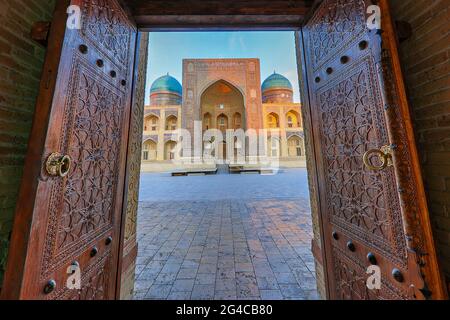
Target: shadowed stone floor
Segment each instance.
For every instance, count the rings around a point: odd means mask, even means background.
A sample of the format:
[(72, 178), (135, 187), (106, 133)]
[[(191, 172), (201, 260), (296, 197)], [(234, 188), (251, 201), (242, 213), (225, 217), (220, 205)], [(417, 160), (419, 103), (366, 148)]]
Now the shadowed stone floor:
[[(265, 300), (288, 299), (318, 299), (314, 269), (314, 261), (310, 250), (312, 230), (305, 170), (292, 169), (275, 176), (243, 175), (227, 175), (196, 177), (171, 177), (159, 174), (142, 174), (141, 199), (138, 218), (138, 237), (139, 249), (136, 272), (135, 299), (190, 299), (194, 300), (209, 299), (261, 299)], [(222, 199), (214, 192), (221, 189)], [(175, 201), (169, 201), (173, 193)], [(298, 196), (294, 198), (296, 188)], [(220, 188), (215, 183), (221, 183)], [(278, 181), (284, 181), (274, 185)]]

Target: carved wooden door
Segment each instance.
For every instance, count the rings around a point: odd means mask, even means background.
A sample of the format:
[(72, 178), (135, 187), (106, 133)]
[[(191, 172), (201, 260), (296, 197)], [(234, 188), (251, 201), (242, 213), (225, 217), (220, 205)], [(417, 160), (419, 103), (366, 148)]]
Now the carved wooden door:
[[(322, 226), (329, 297), (333, 299), (408, 299), (443, 298), (444, 292), (437, 263), (428, 214), (398, 57), (396, 40), (387, 1), (341, 0), (324, 0), (317, 7), (303, 29), (304, 65), (309, 91), (309, 109), (307, 102), (305, 113), (310, 112), (312, 128)], [(381, 268), (381, 289), (369, 289), (367, 282), (369, 275), (365, 273), (372, 264)], [(378, 5), (381, 10), (381, 29), (371, 29), (367, 23), (370, 17), (367, 12), (377, 12), (369, 5)]]
[[(51, 28), (48, 48), (26, 164), (23, 183), (17, 209), (2, 297), (12, 299), (114, 299), (116, 294), (116, 279), (118, 266), (127, 142), (128, 136), (136, 30), (125, 12), (116, 0), (75, 0), (58, 2)], [(81, 10), (81, 29), (66, 28), (68, 5), (77, 5)], [(67, 280), (75, 269), (69, 270), (72, 266), (79, 267), (81, 278), (81, 289), (76, 289), (76, 276), (68, 287)]]

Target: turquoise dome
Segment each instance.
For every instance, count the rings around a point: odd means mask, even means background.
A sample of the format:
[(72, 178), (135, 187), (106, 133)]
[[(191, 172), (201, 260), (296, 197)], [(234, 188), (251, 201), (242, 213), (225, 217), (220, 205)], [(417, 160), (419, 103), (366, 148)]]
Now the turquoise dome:
[(262, 85), (262, 90), (263, 92), (267, 90), (274, 89), (284, 89), (293, 90), (293, 87), (290, 81), (285, 77), (275, 72), (265, 80)]
[(164, 92), (172, 92), (177, 93), (182, 96), (182, 87), (178, 80), (168, 74), (159, 78), (154, 81), (151, 87), (151, 93)]

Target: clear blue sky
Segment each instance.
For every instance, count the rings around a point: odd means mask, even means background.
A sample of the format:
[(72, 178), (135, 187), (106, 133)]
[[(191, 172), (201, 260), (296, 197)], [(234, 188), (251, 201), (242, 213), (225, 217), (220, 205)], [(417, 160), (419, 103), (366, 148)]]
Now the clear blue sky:
[(149, 56), (146, 102), (148, 105), (150, 87), (154, 80), (163, 75), (169, 73), (182, 83), (182, 60), (189, 58), (259, 58), (261, 63), (261, 77), (262, 81), (272, 74), (275, 70), (289, 79), (294, 87), (295, 102), (300, 102), (295, 47), (294, 32), (283, 31), (281, 32), (160, 32), (150, 33)]

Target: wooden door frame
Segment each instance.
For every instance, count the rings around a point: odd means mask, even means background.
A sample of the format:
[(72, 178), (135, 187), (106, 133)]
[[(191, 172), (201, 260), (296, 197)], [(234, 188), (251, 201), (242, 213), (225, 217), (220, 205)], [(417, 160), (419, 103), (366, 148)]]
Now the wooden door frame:
[[(302, 17), (276, 15), (277, 11), (270, 8), (266, 10), (260, 8), (262, 14), (248, 15), (242, 15), (237, 12), (227, 15), (222, 15), (218, 11), (216, 16), (209, 12), (204, 15), (195, 15), (191, 12), (165, 15), (161, 13), (149, 16), (135, 16), (137, 26), (140, 32), (172, 31), (295, 31), (295, 43), (297, 55), (297, 67), (300, 86), (300, 92), (302, 99), (302, 116), (305, 124), (304, 129), (306, 139), (310, 141), (311, 147), (306, 146), (309, 173), (311, 176), (309, 188), (314, 195), (310, 199), (312, 206), (312, 214), (317, 214), (319, 231), (320, 244), (313, 240), (311, 249), (316, 260), (323, 265), (326, 298), (330, 298), (330, 285), (327, 272), (329, 263), (326, 258), (325, 249), (324, 223), (321, 212), (320, 192), (318, 191), (319, 181), (317, 162), (318, 155), (316, 151), (313, 131), (310, 100), (305, 52), (305, 45), (302, 33), (302, 28), (311, 17), (324, 0), (311, 0), (309, 8), (304, 11)], [(409, 147), (412, 158), (418, 162), (418, 154), (414, 144), (412, 124), (409, 114), (407, 97), (402, 95), (402, 109), (405, 119), (409, 141), (413, 144)], [(383, 19), (392, 19), (388, 0), (375, 0), (388, 13), (383, 12)], [(438, 265), (430, 265), (431, 271), (434, 275), (433, 281), (443, 280), (442, 272)], [(423, 189), (423, 182), (420, 167), (411, 168), (413, 169), (418, 187)], [(420, 204), (424, 213), (428, 214), (426, 195), (421, 194)], [(425, 238), (430, 248), (435, 248), (433, 234), (426, 233)], [(401, 72), (398, 54), (393, 57), (395, 70)], [(395, 79), (400, 91), (405, 89), (403, 79)], [(390, 48), (397, 50), (397, 44), (394, 39), (388, 39)], [(437, 297), (447, 297), (447, 292), (438, 292)], [(421, 216), (421, 222), (428, 222), (428, 217)], [(426, 223), (424, 229), (430, 229), (430, 225)], [(396, 30), (388, 30), (392, 33)]]
[[(314, 129), (312, 118), (311, 106), (307, 71), (304, 40), (302, 30), (295, 33), (297, 56), (297, 61), (298, 75), (302, 100), (302, 117), (304, 126), (305, 142), (305, 152), (308, 168), (308, 173), (311, 177), (309, 188), (310, 195), (311, 209), (316, 211), (319, 226), (319, 236), (321, 244), (319, 245), (314, 238), (311, 246), (314, 255), (317, 260), (322, 263), (325, 287), (326, 300), (330, 297), (330, 289), (328, 277), (328, 265), (324, 248), (325, 240), (323, 220), (322, 214), (320, 214), (321, 208), (320, 193), (318, 189), (319, 186), (317, 160), (317, 156), (313, 131)], [(312, 203), (314, 198), (317, 203)], [(308, 144), (305, 141), (310, 140)]]
[[(315, 0), (312, 6), (305, 11), (302, 19), (297, 15), (288, 16), (271, 13), (267, 10), (259, 15), (250, 15), (238, 14), (210, 16), (186, 15), (168, 17), (164, 15), (144, 17), (135, 17), (139, 32), (164, 31), (243, 31), (247, 30), (252, 31), (264, 30), (269, 31), (293, 31), (296, 35), (297, 67), (299, 75), (303, 120), (311, 129), (305, 129), (305, 136), (309, 137), (311, 145), (314, 146), (314, 137), (312, 129), (311, 109), (307, 79), (307, 71), (304, 53), (304, 45), (301, 30), (304, 24), (323, 0)], [(26, 238), (33, 222), (32, 207), (34, 203), (29, 203), (24, 199), (19, 199), (15, 219), (20, 222), (20, 228), (13, 234), (14, 238), (25, 236), (21, 241), (15, 240), (19, 245), (11, 246), (7, 263), (16, 266), (18, 270), (9, 274), (8, 282), (17, 281), (15, 290), (19, 290), (25, 257), (21, 254), (25, 251)], [(31, 143), (27, 152), (27, 163), (34, 163), (24, 167), (24, 177), (31, 177), (38, 176), (41, 170), (43, 142), (42, 138), (45, 137), (47, 119), (51, 106), (51, 95), (37, 101), (37, 108), (39, 108), (42, 121), (35, 121), (31, 134)], [(59, 62), (59, 55), (62, 42), (57, 41), (65, 31), (66, 13), (57, 9), (53, 17), (52, 30), (50, 34), (47, 61), (44, 67), (43, 77), (40, 86), (40, 90), (49, 91), (55, 87), (56, 77), (51, 77), (51, 72)], [(130, 154), (128, 152), (125, 176), (125, 181), (121, 227), (117, 278), (116, 285), (116, 297), (120, 297), (124, 244), (124, 227), (127, 210), (127, 204), (129, 197), (127, 185), (129, 181), (129, 169), (128, 165)], [(312, 248), (316, 259), (321, 262), (324, 272), (327, 299), (329, 295), (327, 264), (324, 252), (317, 243), (313, 243)], [(310, 183), (318, 186), (318, 179), (316, 161), (317, 156), (313, 146), (312, 150), (308, 150), (309, 164), (313, 169), (309, 173), (312, 177)], [(133, 87), (132, 98), (134, 102), (137, 90), (136, 83), (138, 67), (135, 63), (133, 74)], [(317, 214), (319, 221), (320, 239), (323, 247), (324, 238), (322, 217), (319, 206)], [(28, 185), (29, 179), (23, 179), (22, 188), (31, 192), (36, 188), (35, 183)], [(310, 185), (310, 191), (315, 193), (316, 205), (320, 203), (319, 193)], [(57, 3), (69, 3), (69, 0), (64, 0)], [(12, 296), (15, 292), (9, 292), (7, 296)], [(119, 0), (125, 8), (124, 0)]]
[[(303, 123), (308, 122), (312, 131), (312, 122), (310, 108), (304, 51), (303, 39), (301, 33), (304, 21), (298, 21), (298, 17), (292, 20), (284, 21), (285, 17), (270, 14), (264, 15), (255, 16), (249, 19), (248, 16), (236, 16), (235, 24), (230, 25), (223, 15), (218, 17), (206, 16), (201, 17), (185, 15), (180, 19), (168, 19), (162, 16), (160, 20), (156, 15), (146, 22), (146, 19), (141, 17), (141, 24), (137, 23), (139, 33), (144, 32), (181, 32), (224, 31), (290, 31), (295, 33), (295, 45), (297, 56), (297, 68), (300, 85), (300, 94), (302, 98), (302, 113)], [(321, 264), (324, 271), (325, 298), (329, 298), (329, 292), (327, 266), (323, 248), (324, 238), (322, 220), (321, 214), (317, 210), (315, 213), (319, 222), (319, 230), (320, 244), (315, 240), (312, 241), (310, 249), (314, 255), (314, 258)], [(311, 168), (312, 176), (312, 183), (316, 186), (318, 185), (316, 164), (314, 147), (306, 155)], [(124, 201), (124, 209), (122, 222), (123, 224), (126, 218), (127, 199), (129, 196), (125, 186)], [(117, 279), (117, 298), (120, 298), (121, 282), (121, 278), (122, 272), (119, 271)], [(310, 192), (316, 192), (317, 204), (312, 205), (320, 211), (319, 202), (319, 194), (316, 189), (309, 186)], [(124, 234), (122, 229), (121, 237), (119, 257), (123, 258)], [(308, 135), (312, 146), (314, 146), (314, 136), (305, 128), (305, 136)], [(309, 13), (314, 12), (315, 8), (320, 5), (321, 1), (316, 0)], [(133, 85), (133, 100), (137, 89), (135, 82)], [(133, 72), (135, 72), (134, 79), (136, 79), (138, 69), (136, 64)], [(121, 260), (119, 263), (119, 270), (123, 267)], [(126, 181), (128, 181), (128, 165), (126, 175)], [(305, 14), (305, 18), (309, 18), (309, 14)], [(196, 22), (193, 20), (200, 19)]]
[[(132, 130), (135, 125), (139, 126), (143, 128), (143, 122), (140, 124), (133, 124), (133, 120), (137, 120), (132, 116), (136, 113), (143, 116), (145, 110), (136, 110), (139, 106), (139, 100), (138, 93), (140, 89), (138, 86), (140, 84), (139, 77), (139, 64), (144, 63), (147, 69), (148, 61), (146, 57), (141, 62), (141, 46), (146, 44), (146, 42), (142, 40), (142, 33), (138, 30), (136, 38), (135, 57), (134, 57), (131, 100), (130, 106), (131, 106), (129, 121), (128, 143), (126, 149), (126, 159), (122, 207), (121, 223), (120, 228), (120, 240), (118, 258), (118, 268), (116, 280), (116, 299), (120, 300), (122, 285), (121, 286), (123, 272), (136, 258), (138, 249), (137, 244), (131, 248), (126, 248), (127, 243), (125, 243), (127, 217), (131, 208), (130, 207), (130, 201), (134, 201), (135, 195), (130, 194), (130, 184), (132, 183), (132, 166), (136, 164), (132, 162), (138, 157), (140, 165), (142, 158), (142, 149), (134, 150)], [(139, 152), (139, 155), (132, 153), (134, 152)], [(129, 251), (127, 255), (125, 255), (125, 251)], [(145, 86), (145, 80), (142, 84)], [(138, 186), (131, 186), (134, 187), (138, 188)]]

